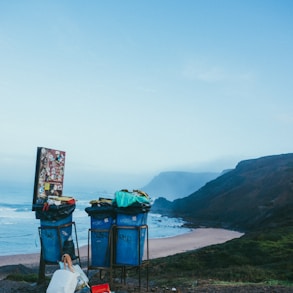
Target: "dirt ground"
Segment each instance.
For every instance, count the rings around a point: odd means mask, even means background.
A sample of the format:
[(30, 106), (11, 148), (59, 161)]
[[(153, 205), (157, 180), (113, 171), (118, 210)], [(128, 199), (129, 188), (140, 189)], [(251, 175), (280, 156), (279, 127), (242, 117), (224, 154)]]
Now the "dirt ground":
[[(234, 292), (241, 293), (288, 293), (293, 292), (293, 287), (261, 285), (253, 284), (245, 285), (214, 285), (212, 280), (205, 280), (199, 281), (192, 287), (184, 287), (179, 285), (175, 288), (167, 285), (163, 287), (157, 287), (151, 283), (151, 279), (149, 282), (149, 287), (147, 291), (146, 285), (143, 280), (139, 291), (137, 279), (126, 279), (125, 285), (120, 279), (115, 279), (111, 287), (111, 292), (120, 293), (136, 293), (140, 292), (147, 293), (145, 292), (164, 293), (236, 293)], [(21, 281), (12, 281), (6, 278), (8, 275), (27, 274), (34, 274), (38, 272), (38, 267), (28, 267), (21, 265), (9, 265), (7, 266), (0, 267), (0, 293), (13, 293), (17, 292), (40, 293), (46, 293), (50, 278), (48, 278), (43, 284), (32, 283)], [(91, 284), (104, 283), (97, 275), (91, 278)], [(83, 289), (75, 292), (77, 293), (90, 293), (89, 289), (85, 288)]]

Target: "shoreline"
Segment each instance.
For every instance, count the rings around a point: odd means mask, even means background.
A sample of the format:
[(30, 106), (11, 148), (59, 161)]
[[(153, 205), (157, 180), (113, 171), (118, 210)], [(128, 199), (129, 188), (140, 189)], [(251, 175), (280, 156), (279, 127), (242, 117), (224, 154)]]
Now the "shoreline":
[[(162, 238), (149, 239), (149, 259), (159, 258), (201, 248), (215, 244), (220, 244), (233, 239), (240, 237), (245, 234), (235, 231), (217, 228), (196, 228), (198, 229), (193, 229), (189, 232), (175, 236)], [(39, 265), (40, 253), (32, 253), (28, 254), (6, 255), (0, 257), (0, 267), (8, 265), (16, 265), (20, 264), (31, 267)], [(80, 256), (81, 260), (87, 259), (88, 248), (87, 245), (79, 247)], [(145, 246), (144, 259), (146, 256), (146, 244)]]

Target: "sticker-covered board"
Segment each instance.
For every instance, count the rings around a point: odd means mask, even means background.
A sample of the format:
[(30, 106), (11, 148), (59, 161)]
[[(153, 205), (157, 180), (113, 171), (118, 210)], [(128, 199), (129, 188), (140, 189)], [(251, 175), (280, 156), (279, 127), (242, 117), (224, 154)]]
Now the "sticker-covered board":
[(63, 188), (64, 171), (65, 163), (65, 152), (57, 150), (41, 147), (37, 148), (36, 168), (34, 188), (33, 207), (34, 211), (34, 205), (42, 202), (49, 196), (62, 196)]

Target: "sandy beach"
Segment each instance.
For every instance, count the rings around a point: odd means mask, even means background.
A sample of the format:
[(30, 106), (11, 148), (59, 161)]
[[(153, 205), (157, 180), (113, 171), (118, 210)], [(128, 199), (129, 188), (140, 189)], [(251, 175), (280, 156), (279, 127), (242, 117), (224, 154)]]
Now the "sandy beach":
[[(203, 228), (199, 229), (195, 229), (190, 232), (180, 235), (172, 237), (156, 239), (149, 239), (149, 259), (157, 258), (184, 252), (186, 251), (198, 249), (210, 245), (223, 243), (227, 241), (232, 239), (241, 237), (243, 233), (223, 229), (209, 228)], [(0, 256), (0, 266), (23, 264), (21, 265), (32, 266), (39, 264), (40, 253), (36, 253), (34, 254), (22, 254), (16, 255)], [(82, 246), (84, 247), (80, 247), (80, 254), (81, 258), (87, 258), (87, 246)], [(146, 251), (145, 256), (146, 258)]]
[(207, 228), (203, 228), (201, 229), (195, 229), (190, 232), (185, 234), (172, 237), (156, 239), (151, 239), (149, 242), (149, 255), (150, 259), (157, 258), (184, 252), (201, 248), (210, 245), (223, 243), (227, 241), (232, 239), (242, 237), (243, 233), (223, 229)]

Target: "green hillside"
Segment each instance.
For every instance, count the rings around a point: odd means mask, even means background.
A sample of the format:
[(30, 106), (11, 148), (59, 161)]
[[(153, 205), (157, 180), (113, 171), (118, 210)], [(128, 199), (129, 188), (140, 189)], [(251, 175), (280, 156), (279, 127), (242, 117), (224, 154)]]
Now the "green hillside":
[(209, 182), (200, 189), (187, 197), (169, 202), (161, 198), (155, 201), (153, 208), (154, 211), (175, 216), (180, 216), (198, 226), (220, 227), (236, 229), (244, 231), (249, 231), (257, 229), (261, 227), (272, 227), (281, 226), (293, 223), (293, 154), (285, 154), (283, 155), (269, 156), (240, 162), (236, 168)]
[[(153, 278), (160, 276), (157, 281), (160, 285), (167, 282), (176, 284), (181, 283), (188, 287), (199, 280), (213, 280), (213, 282), (232, 282), (266, 284), (266, 291), (259, 290), (254, 286), (251, 292), (293, 292), (293, 276), (293, 153), (259, 158), (240, 162), (235, 169), (209, 182), (199, 190), (185, 198), (170, 202), (163, 198), (157, 199), (152, 210), (165, 214), (182, 217), (193, 227), (203, 226), (212, 227), (221, 227), (245, 231), (245, 235), (240, 238), (229, 241), (223, 244), (210, 246), (205, 248), (151, 261)], [(282, 284), (280, 291), (270, 290), (270, 285)]]

